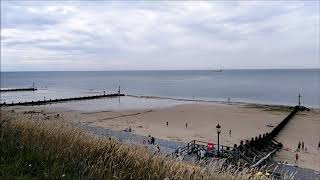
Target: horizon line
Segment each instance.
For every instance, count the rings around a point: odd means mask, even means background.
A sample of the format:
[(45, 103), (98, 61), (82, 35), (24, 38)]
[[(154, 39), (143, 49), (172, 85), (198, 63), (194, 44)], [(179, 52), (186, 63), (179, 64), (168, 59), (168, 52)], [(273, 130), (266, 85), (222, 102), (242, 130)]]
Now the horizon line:
[(319, 69), (320, 71), (320, 67), (318, 68), (234, 68), (222, 69), (224, 68), (218, 69), (141, 69), (123, 70), (26, 70), (4, 71), (0, 70), (1, 74), (3, 72), (101, 72), (114, 71), (112, 72), (121, 71), (206, 71), (229, 70), (317, 70)]

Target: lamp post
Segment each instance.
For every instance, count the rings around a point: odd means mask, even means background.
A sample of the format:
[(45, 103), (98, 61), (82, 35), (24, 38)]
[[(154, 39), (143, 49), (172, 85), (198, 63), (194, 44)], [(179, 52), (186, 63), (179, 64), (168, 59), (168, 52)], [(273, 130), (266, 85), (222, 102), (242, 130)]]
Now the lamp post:
[(219, 140), (219, 136), (221, 132), (221, 126), (219, 124), (216, 126), (218, 137), (218, 157), (220, 157), (219, 147), (220, 145)]

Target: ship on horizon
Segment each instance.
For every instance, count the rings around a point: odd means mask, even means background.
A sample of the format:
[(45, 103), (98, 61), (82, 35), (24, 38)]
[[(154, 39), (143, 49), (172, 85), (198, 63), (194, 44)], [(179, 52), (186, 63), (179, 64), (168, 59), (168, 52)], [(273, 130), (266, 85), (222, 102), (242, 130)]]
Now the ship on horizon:
[(217, 69), (219, 70), (213, 70), (213, 72), (222, 72), (224, 70), (221, 69)]

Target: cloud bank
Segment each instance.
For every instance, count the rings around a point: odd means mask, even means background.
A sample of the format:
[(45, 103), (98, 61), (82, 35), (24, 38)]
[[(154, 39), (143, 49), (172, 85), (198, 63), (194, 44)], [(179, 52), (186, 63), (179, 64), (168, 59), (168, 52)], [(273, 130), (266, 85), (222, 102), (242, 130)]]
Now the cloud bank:
[(48, 70), (133, 70), (184, 69), (211, 69), (282, 68), (319, 68), (319, 42), (320, 36), (319, 1), (293, 2), (260, 1), (168, 2), (105, 2), (101, 1), (85, 2), (78, 1), (56, 2), (52, 1), (38, 2), (1, 1), (1, 71)]

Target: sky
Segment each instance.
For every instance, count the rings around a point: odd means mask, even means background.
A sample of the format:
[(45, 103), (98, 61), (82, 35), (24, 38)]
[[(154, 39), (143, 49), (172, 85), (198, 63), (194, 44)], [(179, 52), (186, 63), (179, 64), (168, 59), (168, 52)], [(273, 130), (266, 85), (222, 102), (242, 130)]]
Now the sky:
[(152, 2), (140, 1), (131, 2), (127, 1), (116, 2), (98, 1), (1, 1), (1, 71), (27, 71), (94, 70), (140, 70), (215, 69), (269, 69), (320, 68), (320, 17), (320, 1), (172, 1), (156, 1)]

